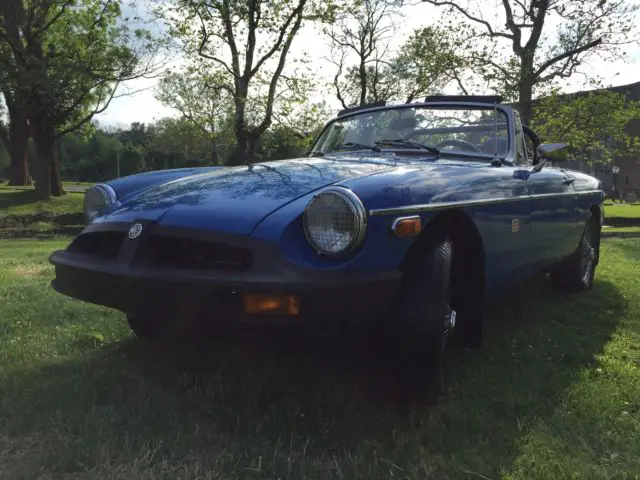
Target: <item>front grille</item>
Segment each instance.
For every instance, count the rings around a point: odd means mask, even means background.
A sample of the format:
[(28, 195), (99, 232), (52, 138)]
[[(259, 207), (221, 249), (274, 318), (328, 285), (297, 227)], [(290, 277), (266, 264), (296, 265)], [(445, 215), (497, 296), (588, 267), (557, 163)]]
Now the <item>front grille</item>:
[(67, 249), (70, 252), (92, 255), (103, 258), (113, 258), (117, 257), (125, 237), (126, 232), (110, 231), (92, 232), (83, 234), (77, 237)]
[(144, 240), (137, 253), (134, 262), (138, 265), (160, 267), (205, 270), (232, 271), (242, 271), (250, 269), (252, 264), (252, 255), (250, 250), (243, 248), (233, 247), (222, 243), (202, 241), (185, 238), (178, 238), (156, 235), (151, 235)]

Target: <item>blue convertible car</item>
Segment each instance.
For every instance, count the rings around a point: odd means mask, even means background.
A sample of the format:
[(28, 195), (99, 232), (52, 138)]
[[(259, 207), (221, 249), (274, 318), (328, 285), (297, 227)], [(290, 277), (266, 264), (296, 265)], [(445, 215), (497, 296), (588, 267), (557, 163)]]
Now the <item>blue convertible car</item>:
[(549, 272), (554, 285), (564, 290), (589, 290), (598, 260), (604, 195), (599, 181), (587, 175), (550, 166), (550, 160), (562, 144), (542, 144), (534, 131), (522, 125), (518, 113), (495, 97), (430, 97), (421, 103), (367, 106), (343, 111), (326, 125), (307, 157), (245, 166), (172, 170), (136, 175), (97, 185), (87, 191), (84, 204), (90, 223), (67, 248), (50, 256), (57, 272), (52, 287), (66, 295), (124, 311), (134, 332), (140, 337), (155, 337), (196, 318), (212, 322), (283, 322), (327, 328), (354, 326), (389, 329), (389, 341), (397, 342), (408, 380), (437, 395), (442, 386), (446, 342), (453, 335), (469, 346), (478, 346), (482, 337), (482, 303), (528, 276)]

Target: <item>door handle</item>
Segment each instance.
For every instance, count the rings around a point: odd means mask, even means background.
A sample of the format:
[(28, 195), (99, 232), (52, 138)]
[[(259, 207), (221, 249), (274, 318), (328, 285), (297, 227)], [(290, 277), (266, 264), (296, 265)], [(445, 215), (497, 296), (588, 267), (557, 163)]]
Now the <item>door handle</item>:
[(575, 178), (565, 178), (562, 182), (563, 185), (570, 185), (574, 183), (575, 182)]

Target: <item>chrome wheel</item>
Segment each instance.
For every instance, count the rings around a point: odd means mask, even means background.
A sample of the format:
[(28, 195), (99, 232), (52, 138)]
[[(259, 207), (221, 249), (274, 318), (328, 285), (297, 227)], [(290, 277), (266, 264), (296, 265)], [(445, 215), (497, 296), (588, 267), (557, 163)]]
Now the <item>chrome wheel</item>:
[(594, 270), (595, 260), (595, 250), (591, 230), (588, 226), (584, 231), (581, 248), (581, 263), (582, 279), (585, 285), (589, 285), (591, 283)]
[(446, 316), (445, 323), (445, 331), (444, 333), (445, 339), (451, 334), (454, 332), (456, 323), (456, 311), (452, 309), (449, 306), (449, 312)]

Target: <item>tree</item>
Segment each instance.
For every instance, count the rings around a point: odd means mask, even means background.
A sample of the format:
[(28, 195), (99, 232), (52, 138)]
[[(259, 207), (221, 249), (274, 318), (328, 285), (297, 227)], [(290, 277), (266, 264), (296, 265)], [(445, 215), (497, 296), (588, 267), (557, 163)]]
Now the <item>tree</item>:
[[(332, 3), (309, 0), (176, 0), (171, 4), (161, 8), (159, 13), (167, 20), (171, 35), (182, 39), (184, 49), (188, 55), (201, 57), (220, 67), (225, 76), (219, 87), (227, 91), (234, 100), (234, 131), (242, 159), (246, 163), (253, 162), (259, 138), (271, 126), (274, 107), (285, 65), (291, 46), (305, 19), (319, 19), (330, 15), (333, 10)], [(264, 105), (264, 110), (251, 116), (249, 112), (259, 105)]]
[(219, 164), (222, 159), (216, 152), (215, 160), (211, 158), (213, 145), (209, 132), (203, 130), (185, 118), (176, 118), (167, 117), (158, 120), (153, 126), (148, 147), (151, 156), (162, 156), (166, 164), (162, 168), (171, 168), (187, 166), (194, 164), (202, 165), (207, 164), (213, 165)]
[[(2, 60), (12, 56), (7, 45), (2, 44), (0, 39), (0, 92), (4, 101), (4, 105), (0, 104), (0, 139), (10, 156), (9, 185), (31, 185), (27, 160), (27, 148), (30, 132), (26, 113), (15, 97), (16, 86), (15, 79), (10, 74), (10, 66)], [(1, 15), (3, 7), (0, 7)]]
[(353, 4), (341, 12), (335, 25), (325, 30), (331, 42), (332, 52), (331, 61), (337, 68), (333, 81), (336, 96), (344, 108), (376, 102), (393, 100), (409, 103), (430, 93), (437, 92), (455, 80), (464, 92), (460, 76), (468, 62), (461, 51), (463, 40), (454, 29), (436, 27), (427, 27), (414, 31), (397, 52), (391, 51), (390, 42), (396, 31), (396, 24), (403, 1), (399, 0), (364, 0)]
[[(338, 13), (336, 22), (324, 30), (330, 40), (332, 51), (332, 62), (337, 68), (333, 83), (337, 97), (344, 108), (388, 99), (387, 91), (389, 86), (383, 71), (389, 64), (387, 60), (390, 39), (395, 31), (394, 21), (399, 15), (403, 0), (362, 0), (348, 5)], [(351, 57), (356, 62), (351, 66), (346, 65)]]
[[(208, 156), (213, 165), (220, 163), (217, 146), (225, 137), (225, 131), (231, 122), (233, 115), (233, 100), (228, 92), (224, 87), (224, 74), (218, 70), (210, 72), (192, 67), (188, 69), (182, 74), (170, 72), (164, 76), (160, 82), (156, 91), (156, 98), (164, 104), (178, 111), (182, 118), (200, 131), (201, 135), (209, 141), (209, 152)], [(185, 126), (177, 123), (169, 123), (165, 120), (166, 127), (181, 127)], [(187, 131), (182, 127), (182, 133)]]
[(11, 81), (1, 86), (13, 85), (15, 89), (12, 93), (27, 116), (37, 151), (37, 162), (35, 171), (36, 191), (40, 198), (63, 194), (59, 172), (58, 139), (65, 134), (83, 127), (97, 114), (105, 110), (122, 82), (145, 75), (154, 70), (156, 55), (161, 46), (152, 42), (148, 32), (140, 30), (132, 31), (119, 21), (121, 14), (119, 0), (5, 0), (0, 5), (0, 61)]
[(27, 157), (27, 149), (30, 132), (28, 121), (24, 109), (18, 104), (11, 91), (5, 88), (3, 93), (6, 107), (8, 120), (6, 126), (0, 118), (0, 140), (4, 145), (10, 157), (9, 178), (9, 185), (22, 186), (27, 185), (31, 185), (31, 179), (29, 173)]
[(606, 90), (585, 94), (561, 95), (556, 92), (540, 101), (534, 108), (533, 125), (544, 142), (563, 142), (569, 145), (568, 158), (574, 160), (609, 162), (614, 158), (640, 154), (640, 137), (630, 134), (629, 123), (640, 121), (640, 103), (626, 100), (624, 94)]
[(427, 27), (414, 31), (402, 46), (397, 56), (390, 61), (387, 71), (389, 97), (408, 103), (432, 93), (436, 93), (442, 90), (450, 83), (455, 81), (460, 89), (466, 94), (467, 92), (460, 76), (467, 66), (469, 61), (461, 50), (465, 41), (450, 29), (437, 27)]
[[(626, 0), (501, 0), (498, 13), (505, 26), (500, 29), (496, 24), (500, 21), (489, 21), (482, 13), (488, 2), (477, 0), (422, 0), (433, 5), (445, 8), (450, 20), (468, 25), (474, 35), (466, 48), (476, 51), (476, 67), (481, 66), (486, 79), (501, 91), (515, 94), (524, 123), (530, 122), (532, 115), (531, 103), (534, 93), (542, 93), (545, 87), (552, 87), (555, 81), (573, 76), (583, 64), (595, 55), (619, 57), (625, 54), (620, 46), (633, 40), (634, 19), (638, 6)], [(500, 55), (499, 47), (505, 45), (513, 52), (509, 56)]]

